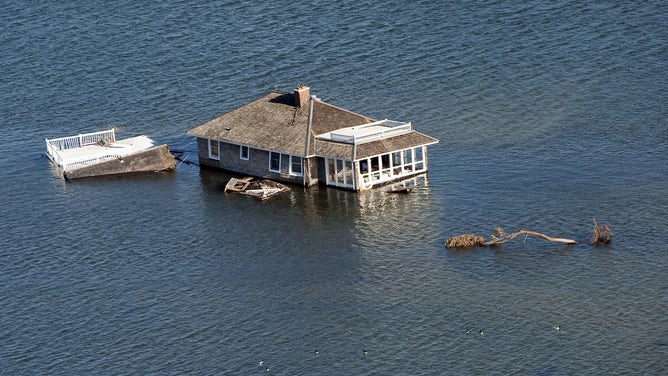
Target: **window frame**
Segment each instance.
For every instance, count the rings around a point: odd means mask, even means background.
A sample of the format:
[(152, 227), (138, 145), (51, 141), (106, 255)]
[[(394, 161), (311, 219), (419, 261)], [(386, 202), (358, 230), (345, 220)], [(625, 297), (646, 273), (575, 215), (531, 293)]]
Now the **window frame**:
[[(282, 154), (278, 152), (270, 151), (269, 152), (269, 163), (268, 170), (271, 172), (280, 173), (281, 171), (281, 164)], [(275, 155), (279, 156), (278, 157), (278, 168), (276, 169), (272, 169), (272, 157)]]
[[(293, 176), (303, 176), (304, 158), (302, 157), (290, 155), (290, 165), (289, 174)], [(299, 168), (300, 168), (299, 172), (295, 172), (293, 168), (294, 164), (298, 158), (299, 162)]]
[[(240, 147), (240, 152), (239, 156), (240, 160), (249, 160), (250, 154), (250, 150), (248, 146), (243, 145), (239, 145)], [(244, 150), (245, 152), (245, 158), (244, 155)]]
[[(220, 141), (211, 139), (208, 139), (207, 145), (208, 147), (208, 153), (209, 159), (216, 160), (220, 160)], [(216, 153), (212, 153), (213, 149), (213, 143), (215, 143)]]

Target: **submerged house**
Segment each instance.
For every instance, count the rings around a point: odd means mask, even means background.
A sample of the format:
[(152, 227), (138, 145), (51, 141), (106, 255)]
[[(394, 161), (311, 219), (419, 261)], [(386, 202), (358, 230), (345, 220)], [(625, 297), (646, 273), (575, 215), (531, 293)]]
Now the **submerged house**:
[(413, 130), (411, 123), (388, 120), (375, 120), (321, 101), (314, 95), (310, 95), (308, 87), (300, 86), (291, 93), (271, 92), (251, 102), (189, 130), (187, 133), (197, 137), (199, 162), (201, 166), (212, 167), (247, 175), (307, 186), (322, 184), (358, 191), (404, 179), (428, 171), (427, 146), (439, 141)]

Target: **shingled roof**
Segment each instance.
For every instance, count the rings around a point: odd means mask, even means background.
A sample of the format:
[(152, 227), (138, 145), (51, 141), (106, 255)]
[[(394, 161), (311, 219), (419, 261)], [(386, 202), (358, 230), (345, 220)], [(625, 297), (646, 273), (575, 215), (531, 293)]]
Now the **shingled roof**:
[[(316, 155), (350, 159), (357, 153), (357, 158), (379, 154), (411, 147), (433, 143), (438, 141), (414, 131), (403, 135), (359, 145), (357, 151), (353, 150), (353, 145), (328, 141), (316, 140), (314, 136), (340, 129), (374, 122), (375, 120), (365, 116), (328, 104), (313, 97), (308, 98), (310, 102), (298, 107), (295, 102), (295, 94), (291, 93), (271, 92), (253, 101), (191, 129), (187, 133), (191, 135), (267, 150), (300, 156), (311, 156)], [(308, 143), (307, 138), (311, 101), (313, 106), (313, 115)]]

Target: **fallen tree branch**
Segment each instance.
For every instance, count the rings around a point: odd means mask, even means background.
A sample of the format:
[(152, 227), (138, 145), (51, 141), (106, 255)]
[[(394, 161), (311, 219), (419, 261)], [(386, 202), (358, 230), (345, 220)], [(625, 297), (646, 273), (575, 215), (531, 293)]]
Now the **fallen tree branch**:
[(495, 238), (486, 243), (488, 246), (495, 245), (509, 241), (518, 236), (523, 235), (529, 235), (539, 237), (551, 242), (555, 242), (569, 244), (577, 244), (578, 242), (572, 239), (560, 238), (551, 237), (541, 233), (533, 231), (527, 230), (518, 230), (520, 231), (505, 236), (504, 238)]
[(445, 245), (448, 248), (458, 248), (485, 247), (489, 247), (498, 246), (511, 240), (521, 235), (529, 235), (541, 238), (551, 242), (556, 242), (571, 245), (579, 243), (576, 240), (564, 238), (551, 237), (538, 232), (527, 230), (521, 230), (507, 235), (502, 229), (497, 227), (494, 230), (489, 241), (485, 241), (482, 236), (467, 234), (452, 237), (446, 240)]
[(607, 245), (611, 242), (612, 232), (609, 226), (605, 225), (599, 226), (595, 219), (593, 219), (594, 227), (592, 236), (590, 242), (591, 244), (596, 246), (600, 244)]

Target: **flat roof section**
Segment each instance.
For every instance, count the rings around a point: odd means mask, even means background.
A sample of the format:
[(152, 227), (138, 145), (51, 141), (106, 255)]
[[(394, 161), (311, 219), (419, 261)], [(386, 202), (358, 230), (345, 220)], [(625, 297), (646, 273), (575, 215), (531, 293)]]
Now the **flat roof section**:
[(385, 119), (371, 123), (339, 129), (316, 136), (317, 138), (330, 141), (358, 144), (375, 141), (382, 139), (399, 135), (410, 132), (412, 129), (411, 123), (393, 121)]

